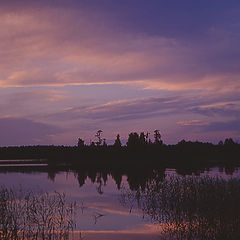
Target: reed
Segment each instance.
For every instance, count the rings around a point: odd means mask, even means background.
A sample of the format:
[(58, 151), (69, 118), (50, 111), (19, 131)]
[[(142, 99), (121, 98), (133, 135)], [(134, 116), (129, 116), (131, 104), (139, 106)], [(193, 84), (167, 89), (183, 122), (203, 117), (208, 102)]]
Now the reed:
[(232, 240), (236, 240), (240, 239), (240, 179), (232, 179), (226, 180), (221, 178), (203, 177), (186, 177), (172, 176), (161, 181), (157, 178), (152, 179), (147, 183), (145, 188), (134, 191), (128, 191), (124, 190), (122, 196), (122, 203), (129, 206), (132, 210), (133, 202), (134, 197), (136, 205), (142, 210), (144, 215), (149, 215), (153, 222), (158, 223), (162, 226), (163, 232), (162, 232), (166, 239), (189, 240), (221, 240), (225, 239)]
[(0, 189), (0, 239), (7, 240), (23, 240), (35, 240), (39, 239), (46, 240), (64, 240), (69, 239), (70, 232), (75, 228), (74, 214), (75, 212), (75, 203), (68, 203), (65, 195), (57, 192), (51, 193), (36, 194), (33, 192), (24, 190), (21, 188), (7, 188), (2, 186)]

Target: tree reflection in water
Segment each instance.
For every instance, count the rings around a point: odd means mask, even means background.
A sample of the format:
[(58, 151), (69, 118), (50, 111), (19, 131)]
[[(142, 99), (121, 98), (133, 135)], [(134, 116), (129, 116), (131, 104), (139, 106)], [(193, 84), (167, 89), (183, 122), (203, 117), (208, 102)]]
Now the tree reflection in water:
[(143, 212), (143, 214), (151, 217), (152, 221), (161, 225), (163, 230), (163, 235), (165, 239), (198, 240), (240, 240), (240, 179), (235, 179), (226, 180), (221, 178), (205, 177), (186, 177), (172, 176), (161, 180), (157, 177), (148, 181), (144, 189), (140, 189), (133, 191), (122, 189), (121, 202), (132, 210), (133, 200)]

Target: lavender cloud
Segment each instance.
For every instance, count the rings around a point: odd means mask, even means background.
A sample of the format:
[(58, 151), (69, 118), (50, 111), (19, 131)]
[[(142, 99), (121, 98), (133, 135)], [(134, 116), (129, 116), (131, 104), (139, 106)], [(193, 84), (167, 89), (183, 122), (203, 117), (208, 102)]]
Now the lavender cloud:
[[(64, 8), (66, 4), (54, 6), (50, 4), (45, 5), (44, 3), (37, 8), (17, 8), (13, 11), (3, 8), (1, 16), (1, 42), (0, 47), (2, 55), (1, 68), (5, 70), (1, 72), (0, 81), (0, 86), (56, 86), (80, 84), (107, 83), (125, 83), (133, 82), (137, 84), (142, 83), (149, 87), (164, 89), (212, 89), (219, 90), (219, 86), (227, 81), (226, 90), (239, 88), (239, 68), (240, 53), (238, 49), (239, 36), (235, 33), (240, 19), (236, 18), (234, 21), (226, 20), (226, 27), (216, 23), (214, 27), (208, 29), (205, 23), (205, 34), (199, 39), (182, 39), (179, 35), (173, 36), (156, 31), (156, 35), (136, 32), (131, 28), (132, 32), (126, 27), (125, 31), (120, 31), (111, 24), (112, 16), (101, 7), (97, 8), (92, 16), (92, 8), (88, 6), (82, 9), (75, 0), (70, 2), (68, 8)], [(170, 20), (166, 16), (166, 22)]]
[[(153, 118), (165, 126), (181, 128), (176, 122), (190, 122), (196, 119), (195, 125), (221, 121), (230, 122), (239, 119), (240, 73), (240, 52), (239, 48), (240, 4), (235, 1), (205, 1), (193, 2), (186, 0), (181, 1), (161, 2), (154, 0), (144, 1), (140, 0), (126, 1), (80, 1), (76, 0), (62, 1), (3, 0), (0, 4), (0, 49), (1, 53), (0, 66), (0, 117), (12, 117), (61, 126), (71, 129), (71, 133), (78, 130), (82, 131), (102, 126), (110, 125), (114, 128), (130, 123), (144, 122), (145, 126), (152, 125)], [(120, 85), (126, 89), (141, 89), (141, 93), (126, 92), (118, 87)], [(111, 89), (118, 93), (114, 97)], [(84, 91), (87, 87), (94, 90)], [(147, 90), (153, 94), (146, 94)]]
[(227, 131), (233, 131), (238, 133), (239, 135), (240, 131), (240, 119), (235, 119), (237, 120), (227, 121), (223, 122), (223, 121), (216, 122), (212, 122), (203, 128), (204, 131), (208, 132), (212, 132)]
[(203, 97), (188, 93), (189, 94), (176, 96), (162, 97), (152, 97), (108, 102), (104, 104), (84, 106), (72, 108), (52, 115), (55, 118), (79, 119), (77, 118), (94, 119), (105, 119), (109, 121), (116, 120), (138, 119), (145, 118), (150, 118), (154, 116), (164, 116), (182, 114), (196, 114), (200, 116), (205, 116), (214, 117), (218, 116), (223, 117), (236, 117), (240, 115), (239, 101), (237, 96), (235, 99), (226, 95), (222, 95), (220, 98), (212, 95), (206, 95)]
[(24, 145), (43, 144), (44, 139), (47, 140), (48, 136), (52, 134), (56, 134), (61, 132), (62, 130), (60, 128), (39, 122), (26, 119), (18, 118), (0, 118), (0, 133), (1, 131), (0, 140), (0, 145), (2, 146), (13, 145)]

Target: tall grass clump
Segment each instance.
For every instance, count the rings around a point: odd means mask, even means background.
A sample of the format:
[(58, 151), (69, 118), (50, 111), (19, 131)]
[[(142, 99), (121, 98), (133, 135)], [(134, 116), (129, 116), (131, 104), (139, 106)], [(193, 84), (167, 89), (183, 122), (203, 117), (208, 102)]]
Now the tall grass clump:
[(36, 194), (30, 191), (25, 191), (21, 188), (7, 188), (3, 186), (0, 189), (0, 239), (7, 240), (11, 239), (18, 240), (18, 239), (35, 240), (40, 239), (45, 240), (62, 240), (69, 239), (69, 235), (75, 226), (74, 215), (75, 203), (68, 203), (66, 200), (65, 194), (55, 192), (53, 193)]
[(148, 182), (145, 189), (141, 189), (131, 193), (124, 191), (122, 197), (124, 205), (130, 202), (131, 208), (133, 195), (139, 208), (141, 208), (144, 214), (150, 216), (153, 222), (158, 223), (162, 226), (164, 236), (168, 239), (191, 240), (240, 240), (240, 179), (232, 179), (226, 180), (221, 178), (201, 177), (185, 177), (173, 176), (160, 181), (156, 178)]

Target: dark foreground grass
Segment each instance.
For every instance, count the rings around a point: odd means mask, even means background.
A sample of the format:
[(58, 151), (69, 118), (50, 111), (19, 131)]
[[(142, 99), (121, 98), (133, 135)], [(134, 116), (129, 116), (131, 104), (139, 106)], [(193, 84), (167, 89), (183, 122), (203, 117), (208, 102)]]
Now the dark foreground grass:
[(140, 189), (133, 192), (123, 191), (122, 200), (123, 204), (129, 204), (130, 209), (133, 205), (133, 198), (144, 214), (150, 216), (153, 222), (160, 224), (164, 232), (162, 232), (166, 239), (193, 240), (240, 240), (240, 179), (232, 179), (226, 180), (221, 178), (201, 177), (183, 177), (173, 176), (160, 181), (157, 177), (149, 181), (144, 189)]
[(37, 194), (17, 188), (12, 188), (0, 187), (0, 240), (32, 240), (36, 239), (61, 240), (69, 239), (69, 233), (73, 230), (75, 225), (74, 218), (74, 214), (75, 204), (71, 203), (67, 203), (65, 195), (56, 192), (52, 194), (47, 193), (41, 194)]

